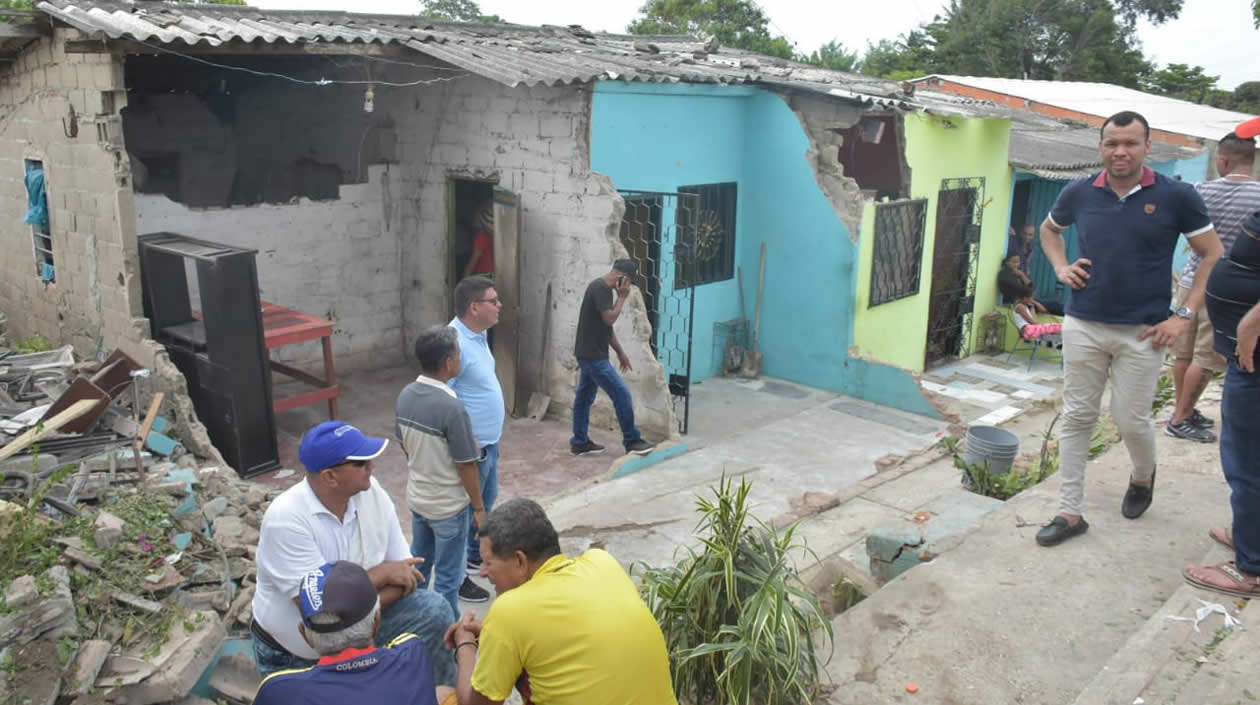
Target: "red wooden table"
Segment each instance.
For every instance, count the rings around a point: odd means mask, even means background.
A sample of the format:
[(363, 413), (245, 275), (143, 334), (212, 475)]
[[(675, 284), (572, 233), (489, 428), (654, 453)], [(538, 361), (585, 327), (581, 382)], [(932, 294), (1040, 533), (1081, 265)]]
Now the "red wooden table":
[(317, 387), (314, 391), (307, 392), (273, 400), (274, 411), (279, 412), (327, 400), (331, 420), (337, 418), (339, 390), (336, 380), (331, 341), (334, 322), (268, 302), (262, 301), (262, 319), (265, 346), (268, 350), (279, 347), (317, 339), (321, 339), (323, 355), (325, 378), (321, 379), (296, 368), (273, 360), (268, 361), (273, 371)]

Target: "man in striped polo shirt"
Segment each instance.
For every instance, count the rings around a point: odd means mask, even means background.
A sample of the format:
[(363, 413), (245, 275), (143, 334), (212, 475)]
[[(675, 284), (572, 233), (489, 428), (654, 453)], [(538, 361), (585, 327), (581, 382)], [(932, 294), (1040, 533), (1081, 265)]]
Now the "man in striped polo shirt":
[[(1176, 410), (1165, 426), (1165, 435), (1207, 443), (1216, 441), (1216, 436), (1210, 429), (1215, 421), (1204, 416), (1194, 407), (1214, 372), (1223, 372), (1226, 368), (1225, 358), (1213, 349), (1213, 328), (1205, 311), (1199, 311), (1194, 314), (1193, 328), (1174, 345), (1176, 360), (1174, 375), (1176, 395)], [(1256, 145), (1254, 139), (1243, 139), (1233, 132), (1219, 140), (1216, 163), (1217, 171), (1222, 177), (1195, 186), (1206, 204), (1209, 216), (1216, 228), (1224, 249), (1228, 251), (1238, 237), (1242, 224), (1249, 215), (1260, 208), (1260, 183), (1252, 178)], [(1197, 253), (1191, 253), (1178, 286), (1177, 308), (1183, 306), (1189, 296), (1196, 273), (1202, 259)]]

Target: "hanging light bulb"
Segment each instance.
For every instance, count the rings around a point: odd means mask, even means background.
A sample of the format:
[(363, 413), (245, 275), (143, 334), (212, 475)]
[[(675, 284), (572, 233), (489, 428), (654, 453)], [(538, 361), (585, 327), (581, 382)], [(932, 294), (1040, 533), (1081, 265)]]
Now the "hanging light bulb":
[(374, 93), (373, 89), (370, 85), (365, 91), (364, 100), (364, 111), (371, 114), (374, 110)]

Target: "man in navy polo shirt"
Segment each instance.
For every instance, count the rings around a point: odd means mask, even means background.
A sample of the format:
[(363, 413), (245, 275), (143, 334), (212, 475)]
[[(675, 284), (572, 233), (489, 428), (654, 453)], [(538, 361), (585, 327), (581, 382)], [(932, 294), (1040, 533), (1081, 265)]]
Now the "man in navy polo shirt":
[(253, 702), (257, 705), (340, 705), (346, 703), (388, 703), (392, 705), (446, 705), (454, 700), (453, 688), (436, 685), (427, 650), (418, 636), (409, 633), (400, 635), (383, 648), (374, 647), (374, 640), (380, 630), (380, 601), (372, 580), (363, 568), (346, 560), (322, 565), (303, 577), (298, 598), (301, 620), (298, 629), (305, 640), (321, 657), (313, 667), (278, 671), (268, 676), (260, 685)]
[[(1110, 373), (1112, 388), (1111, 414), (1128, 450), (1133, 469), (1121, 509), (1124, 517), (1136, 520), (1152, 503), (1156, 464), (1151, 408), (1165, 348), (1189, 331), (1192, 319), (1203, 307), (1206, 281), (1223, 250), (1201, 198), (1192, 186), (1156, 173), (1142, 162), (1150, 148), (1149, 123), (1139, 114), (1126, 110), (1108, 118), (1102, 126), (1100, 148), (1104, 170), (1095, 177), (1070, 183), (1062, 192), (1041, 228), (1042, 248), (1061, 282), (1073, 288), (1062, 330), (1064, 366), (1063, 420), (1060, 426), (1060, 509), (1058, 515), (1038, 532), (1036, 540), (1042, 546), (1052, 546), (1089, 529), (1083, 516), (1085, 467), (1093, 430), (1098, 420), (1103, 389)], [(1181, 308), (1169, 316), (1170, 287), (1168, 277), (1179, 235), (1184, 233), (1202, 262)], [(1069, 264), (1062, 232), (1075, 223), (1080, 237), (1080, 258)]]

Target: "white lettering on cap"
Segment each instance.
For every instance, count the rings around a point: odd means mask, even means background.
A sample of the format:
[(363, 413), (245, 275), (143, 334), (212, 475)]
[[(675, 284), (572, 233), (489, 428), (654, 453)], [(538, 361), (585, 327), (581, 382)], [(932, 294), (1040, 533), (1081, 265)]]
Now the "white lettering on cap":
[(335, 436), (340, 437), (349, 432), (353, 430), (358, 430), (354, 426), (350, 425), (343, 425), (335, 430), (334, 433)]
[(314, 611), (319, 612), (322, 608), (322, 593), (319, 588), (319, 579), (325, 576), (322, 570), (316, 569), (306, 575), (301, 589), (305, 592), (308, 601)]

